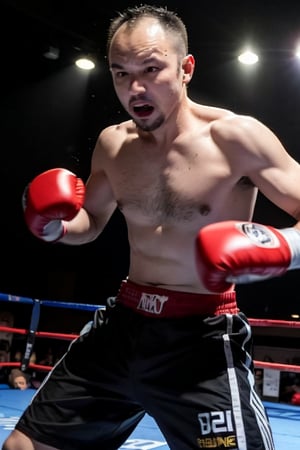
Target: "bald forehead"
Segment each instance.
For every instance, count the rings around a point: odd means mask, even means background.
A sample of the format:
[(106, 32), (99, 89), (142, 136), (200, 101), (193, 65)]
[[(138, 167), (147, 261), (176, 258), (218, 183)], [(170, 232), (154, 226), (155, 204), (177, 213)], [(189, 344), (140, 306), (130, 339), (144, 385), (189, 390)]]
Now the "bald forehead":
[(130, 21), (125, 22), (120, 28), (118, 31), (123, 30), (129, 33), (135, 31), (133, 30), (143, 29), (146, 31), (150, 32), (152, 34), (160, 30), (165, 33), (166, 30), (163, 26), (156, 18), (144, 16), (145, 17), (140, 17)]
[(116, 32), (111, 42), (110, 49), (110, 54), (117, 52), (117, 53), (125, 51), (138, 51), (140, 52), (152, 49), (163, 51), (168, 48), (174, 47), (176, 40), (174, 33), (165, 29), (157, 19), (150, 17), (144, 17), (132, 22), (125, 22)]

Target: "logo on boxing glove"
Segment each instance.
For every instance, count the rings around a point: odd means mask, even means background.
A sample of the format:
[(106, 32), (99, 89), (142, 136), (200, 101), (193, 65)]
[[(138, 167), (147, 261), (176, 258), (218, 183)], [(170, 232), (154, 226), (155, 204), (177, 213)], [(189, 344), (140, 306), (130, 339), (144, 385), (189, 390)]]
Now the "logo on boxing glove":
[(246, 235), (248, 239), (252, 241), (256, 246), (263, 247), (274, 248), (279, 247), (280, 243), (276, 235), (267, 227), (263, 225), (255, 223), (245, 222), (247, 223), (237, 223), (236, 226), (242, 233)]

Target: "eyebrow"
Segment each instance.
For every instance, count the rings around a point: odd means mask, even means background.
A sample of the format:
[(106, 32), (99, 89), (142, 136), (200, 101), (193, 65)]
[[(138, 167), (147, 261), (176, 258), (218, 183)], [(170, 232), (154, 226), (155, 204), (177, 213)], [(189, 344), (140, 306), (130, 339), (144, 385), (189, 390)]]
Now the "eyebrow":
[(110, 65), (110, 69), (122, 69), (123, 67), (122, 65), (115, 63), (113, 63)]
[[(151, 57), (146, 58), (142, 61), (142, 65), (146, 65), (155, 62), (157, 62), (157, 58), (151, 56)], [(124, 67), (123, 65), (116, 63), (111, 63), (110, 68), (111, 69), (123, 69)]]

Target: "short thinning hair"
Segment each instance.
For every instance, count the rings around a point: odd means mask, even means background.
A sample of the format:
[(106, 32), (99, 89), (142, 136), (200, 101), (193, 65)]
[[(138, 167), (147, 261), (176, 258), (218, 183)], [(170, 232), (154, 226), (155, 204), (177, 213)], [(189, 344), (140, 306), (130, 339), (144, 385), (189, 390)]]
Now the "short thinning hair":
[(132, 28), (141, 19), (145, 17), (152, 17), (158, 20), (165, 30), (172, 33), (178, 40), (181, 45), (185, 56), (188, 52), (188, 37), (186, 27), (181, 18), (173, 11), (168, 10), (167, 7), (161, 7), (144, 4), (139, 6), (131, 7), (126, 8), (123, 12), (119, 12), (117, 16), (112, 19), (108, 29), (107, 42), (107, 55), (109, 52), (111, 42), (116, 32), (124, 23), (128, 23)]

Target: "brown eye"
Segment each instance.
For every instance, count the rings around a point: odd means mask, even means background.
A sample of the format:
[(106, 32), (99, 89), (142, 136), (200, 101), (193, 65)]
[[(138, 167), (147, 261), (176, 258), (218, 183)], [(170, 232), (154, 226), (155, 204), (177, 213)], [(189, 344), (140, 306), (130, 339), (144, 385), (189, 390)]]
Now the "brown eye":
[(151, 66), (152, 67), (148, 67), (146, 70), (146, 72), (150, 73), (157, 72), (159, 69), (157, 67)]

